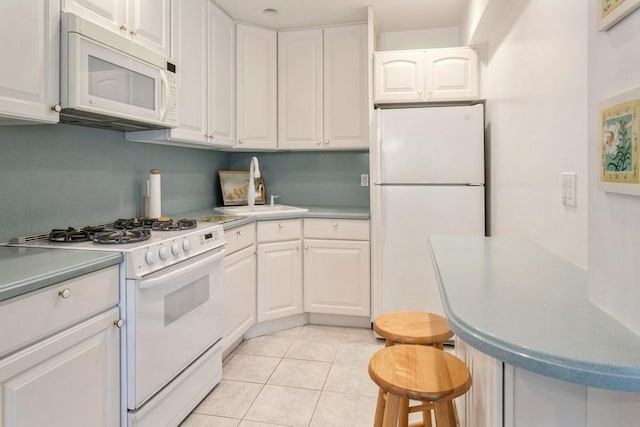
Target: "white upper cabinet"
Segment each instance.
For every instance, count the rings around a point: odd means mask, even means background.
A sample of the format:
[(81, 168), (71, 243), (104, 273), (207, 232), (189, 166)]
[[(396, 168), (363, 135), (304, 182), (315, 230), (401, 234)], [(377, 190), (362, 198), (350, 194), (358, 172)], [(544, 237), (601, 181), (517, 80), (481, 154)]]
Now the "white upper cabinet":
[(392, 51), (374, 52), (374, 103), (431, 102), (471, 100), (479, 98), (479, 70), (477, 52), (469, 47), (422, 50)]
[(126, 136), (128, 140), (205, 148), (223, 147), (234, 147), (235, 137), (235, 23), (210, 0), (181, 0), (175, 4), (172, 21), (174, 22), (172, 46), (172, 56), (177, 60), (178, 98), (178, 126), (172, 129), (128, 132)]
[(323, 120), (323, 29), (318, 29), (308, 30), (280, 32), (278, 36), (278, 148), (289, 149), (321, 149), (324, 143)]
[(278, 123), (278, 149), (318, 150), (363, 149), (368, 148), (367, 63), (366, 25), (352, 25), (320, 29), (279, 32), (278, 37)]
[[(60, 114), (52, 109), (59, 101), (59, 72), (60, 68), (59, 57), (59, 9), (60, 5), (58, 0), (21, 1), (0, 2), (0, 37), (3, 41), (0, 45), (0, 53), (4, 64), (0, 69), (0, 124), (13, 124), (25, 122), (58, 123)], [(29, 31), (24, 31), (26, 25)]]
[(73, 13), (110, 30), (124, 36), (165, 56), (170, 56), (171, 0), (62, 0), (62, 11)]
[(369, 144), (368, 101), (367, 30), (366, 24), (350, 26), (324, 28), (324, 130), (325, 146), (329, 149), (351, 149), (358, 148), (367, 149)]
[(209, 114), (209, 136), (211, 144), (223, 147), (233, 147), (235, 143), (235, 93), (236, 71), (235, 66), (236, 62), (235, 41), (235, 23), (223, 12), (210, 1), (209, 8)]
[(238, 24), (237, 31), (237, 142), (236, 147), (240, 149), (257, 149), (276, 150), (277, 144), (277, 33), (274, 31)]

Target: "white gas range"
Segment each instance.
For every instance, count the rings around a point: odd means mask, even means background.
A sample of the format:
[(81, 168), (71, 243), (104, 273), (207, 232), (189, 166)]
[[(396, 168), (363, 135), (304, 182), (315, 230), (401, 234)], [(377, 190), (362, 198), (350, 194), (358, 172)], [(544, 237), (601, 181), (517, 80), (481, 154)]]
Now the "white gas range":
[[(177, 425), (220, 380), (222, 373), (221, 352), (225, 237), (221, 225), (191, 220), (154, 223), (134, 220), (117, 220), (114, 224), (78, 229), (54, 230), (50, 233), (19, 238), (9, 244), (16, 246), (28, 246), (40, 248), (109, 251), (121, 252), (124, 256), (120, 284), (120, 308), (124, 326), (121, 330), (122, 382), (121, 390), (122, 426), (156, 427)], [(134, 224), (124, 224), (120, 221), (132, 221)], [(111, 243), (96, 243), (103, 240)]]

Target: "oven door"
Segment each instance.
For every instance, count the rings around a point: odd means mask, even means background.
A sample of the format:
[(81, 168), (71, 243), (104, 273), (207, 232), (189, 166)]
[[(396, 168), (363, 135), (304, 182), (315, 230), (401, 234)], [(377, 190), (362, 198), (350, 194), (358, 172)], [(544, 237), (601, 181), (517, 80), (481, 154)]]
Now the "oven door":
[(224, 250), (220, 249), (203, 254), (137, 280), (127, 280), (126, 293), (127, 331), (127, 401), (129, 409), (137, 409), (223, 336), (223, 311)]

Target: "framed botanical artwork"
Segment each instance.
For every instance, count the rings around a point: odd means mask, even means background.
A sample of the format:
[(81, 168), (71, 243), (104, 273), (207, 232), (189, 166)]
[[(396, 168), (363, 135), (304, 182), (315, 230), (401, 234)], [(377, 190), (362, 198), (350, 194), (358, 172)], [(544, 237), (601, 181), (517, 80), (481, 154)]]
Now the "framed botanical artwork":
[[(243, 205), (247, 205), (247, 197), (249, 182), (249, 171), (218, 171), (220, 181), (220, 185), (223, 198), (223, 202), (225, 206)], [(266, 194), (266, 190), (263, 178), (255, 178), (255, 193), (256, 195), (255, 204), (265, 204)]]
[(599, 13), (600, 17), (599, 26), (599, 31), (606, 31), (612, 27), (640, 6), (640, 0), (595, 0), (599, 2)]
[(600, 186), (604, 191), (628, 194), (640, 195), (639, 150), (640, 118), (640, 89), (636, 89), (606, 100), (602, 104), (600, 124), (600, 160), (599, 164)]

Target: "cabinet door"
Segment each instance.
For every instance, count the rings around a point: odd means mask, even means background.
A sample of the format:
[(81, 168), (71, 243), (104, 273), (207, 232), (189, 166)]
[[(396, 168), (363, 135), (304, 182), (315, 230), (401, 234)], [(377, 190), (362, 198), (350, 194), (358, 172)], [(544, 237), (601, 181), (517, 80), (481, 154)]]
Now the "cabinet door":
[(97, 316), (0, 361), (0, 383), (3, 397), (2, 401), (0, 425), (7, 427), (78, 427), (95, 426), (114, 427), (120, 425), (119, 412), (120, 399), (119, 374), (119, 330), (113, 325), (118, 319), (118, 309), (114, 308), (109, 311)]
[(233, 344), (242, 337), (247, 330), (256, 323), (256, 258), (254, 245), (225, 257), (224, 333), (223, 337), (223, 353)]
[[(0, 55), (3, 59), (3, 65), (0, 69), (0, 123), (5, 124), (18, 123), (24, 120), (37, 122), (54, 123), (59, 122), (59, 114), (51, 108), (59, 102), (59, 15), (59, 1), (54, 0), (30, 1), (0, 1), (0, 37), (3, 41), (0, 45)], [(28, 31), (23, 30), (28, 26)]]
[(452, 100), (466, 100), (478, 98), (479, 94), (478, 59), (477, 54), (473, 49), (465, 48), (458, 48), (454, 49), (435, 49), (425, 51), (426, 85), (428, 89), (429, 101)]
[(277, 44), (276, 32), (238, 24), (237, 29), (237, 134), (238, 141), (237, 148), (244, 149), (277, 149)]
[(174, 17), (176, 21), (174, 39), (175, 43), (174, 56), (178, 62), (177, 76), (179, 88), (178, 108), (179, 120), (178, 127), (170, 131), (173, 138), (184, 141), (190, 141), (203, 144), (207, 142), (205, 135), (207, 131), (207, 13), (207, 0), (182, 0), (176, 3), (176, 12)]
[(368, 113), (369, 109), (368, 100), (367, 25), (362, 25), (324, 28), (324, 142), (327, 149), (356, 149), (368, 148)]
[(323, 36), (322, 29), (281, 32), (278, 35), (278, 148), (289, 149), (321, 149), (323, 145)]
[(424, 51), (400, 51), (398, 52), (376, 52), (374, 55), (374, 102), (379, 103), (404, 102), (418, 102), (424, 100), (425, 82), (424, 55)]
[(258, 322), (266, 321), (285, 317), (303, 312), (302, 263), (301, 241), (297, 240), (258, 245)]
[(62, 11), (72, 13), (79, 16), (117, 33), (124, 35), (126, 34), (123, 29), (127, 25), (126, 20), (126, 5), (125, 1), (119, 0), (62, 0)]
[(235, 23), (210, 0), (209, 5), (209, 131), (211, 138), (210, 143), (217, 146), (228, 147), (233, 147), (235, 143), (235, 64), (236, 60), (235, 43)]
[(360, 316), (370, 316), (370, 260), (369, 242), (357, 241), (323, 240), (307, 239), (304, 243), (304, 312)]
[(169, 57), (170, 53), (171, 4), (171, 0), (128, 0), (129, 9), (128, 14), (127, 33), (134, 41), (153, 50), (162, 55)]

